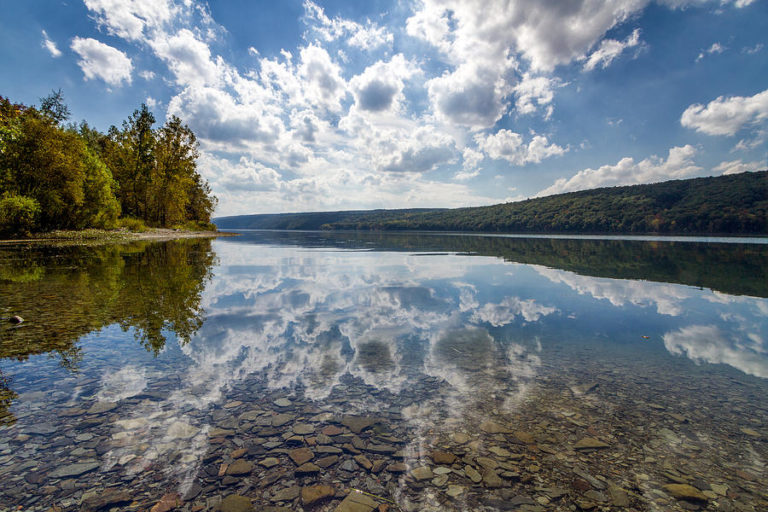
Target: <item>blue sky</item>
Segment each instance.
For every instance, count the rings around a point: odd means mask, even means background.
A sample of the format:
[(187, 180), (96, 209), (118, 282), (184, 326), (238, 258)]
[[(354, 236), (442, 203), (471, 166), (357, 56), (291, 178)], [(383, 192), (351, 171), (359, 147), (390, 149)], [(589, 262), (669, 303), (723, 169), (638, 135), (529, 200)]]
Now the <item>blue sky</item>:
[(201, 142), (199, 169), (220, 199), (217, 215), (347, 209), (482, 205), (589, 188), (768, 169), (768, 3), (764, 0), (518, 0), (514, 1), (416, 0), (354, 2), (286, 1), (72, 0), (65, 2), (4, 2), (0, 31), (0, 96), (31, 105), (61, 87), (76, 122), (84, 118), (101, 130), (120, 123), (144, 101), (161, 121), (170, 115), (178, 115), (195, 131)]

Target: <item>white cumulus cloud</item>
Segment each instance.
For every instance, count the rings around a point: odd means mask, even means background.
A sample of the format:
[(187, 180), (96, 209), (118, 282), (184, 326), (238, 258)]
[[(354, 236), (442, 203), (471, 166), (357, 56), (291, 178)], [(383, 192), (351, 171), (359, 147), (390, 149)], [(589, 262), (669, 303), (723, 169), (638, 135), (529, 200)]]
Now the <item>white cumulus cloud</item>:
[(100, 79), (112, 86), (119, 86), (124, 82), (130, 84), (132, 79), (131, 74), (133, 67), (131, 59), (119, 50), (94, 39), (75, 37), (71, 44), (71, 49), (80, 56), (78, 63), (84, 74), (86, 80)]
[(61, 56), (62, 54), (55, 43), (49, 37), (46, 31), (42, 29), (42, 34), (43, 38), (42, 47), (46, 49), (50, 53), (52, 57), (57, 58)]
[(393, 34), (386, 29), (369, 20), (364, 24), (338, 17), (331, 19), (325, 13), (323, 8), (310, 0), (304, 0), (305, 19), (310, 23), (317, 36), (322, 40), (327, 42), (342, 39), (351, 46), (370, 51), (385, 45), (391, 45), (393, 41)]
[(754, 172), (768, 169), (768, 162), (764, 161), (743, 162), (740, 158), (739, 160), (727, 161), (722, 162), (711, 170), (716, 173), (726, 175), (737, 174), (747, 172)]
[(172, 0), (84, 0), (86, 7), (96, 15), (97, 22), (107, 29), (108, 33), (129, 40), (141, 40), (145, 35), (145, 31), (156, 29), (169, 22), (177, 16), (180, 12)]
[(606, 39), (601, 42), (598, 48), (589, 55), (584, 65), (584, 71), (590, 71), (599, 66), (604, 69), (615, 59), (620, 55), (628, 48), (636, 47), (640, 42), (640, 29), (635, 29), (632, 34), (622, 41), (611, 39)]
[(397, 111), (405, 98), (403, 94), (404, 81), (415, 73), (415, 66), (404, 58), (402, 54), (397, 54), (388, 62), (378, 61), (350, 80), (350, 87), (354, 94), (357, 107), (363, 111), (378, 112), (393, 110)]
[(681, 125), (709, 135), (734, 135), (745, 126), (760, 124), (768, 118), (768, 89), (749, 97), (735, 96), (727, 97), (721, 96), (706, 105), (696, 104), (689, 106), (683, 113), (681, 117)]
[(656, 182), (687, 177), (701, 170), (693, 161), (696, 151), (694, 147), (690, 145), (679, 147), (674, 147), (670, 149), (666, 160), (655, 156), (636, 162), (633, 158), (625, 157), (616, 164), (602, 166), (597, 169), (587, 169), (580, 171), (570, 178), (559, 178), (554, 184), (538, 193), (536, 197), (608, 186), (630, 185)]
[(521, 135), (506, 129), (502, 129), (495, 134), (484, 136), (480, 134), (475, 135), (475, 140), (478, 144), (478, 148), (485, 152), (490, 158), (505, 160), (515, 165), (521, 166), (530, 163), (538, 163), (547, 158), (564, 154), (568, 150), (554, 143), (550, 144), (547, 138), (541, 135), (536, 135), (526, 144)]

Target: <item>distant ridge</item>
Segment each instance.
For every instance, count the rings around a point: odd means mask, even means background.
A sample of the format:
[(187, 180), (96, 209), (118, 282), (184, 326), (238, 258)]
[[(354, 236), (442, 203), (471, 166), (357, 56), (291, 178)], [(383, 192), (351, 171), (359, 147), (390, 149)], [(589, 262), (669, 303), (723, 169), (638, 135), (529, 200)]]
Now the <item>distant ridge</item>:
[(519, 233), (641, 234), (646, 233), (681, 234), (737, 234), (768, 235), (768, 170), (724, 176), (677, 180), (651, 184), (601, 188), (489, 206), (452, 209), (405, 209), (246, 215), (215, 218), (214, 223), (221, 229), (343, 230), (405, 230)]

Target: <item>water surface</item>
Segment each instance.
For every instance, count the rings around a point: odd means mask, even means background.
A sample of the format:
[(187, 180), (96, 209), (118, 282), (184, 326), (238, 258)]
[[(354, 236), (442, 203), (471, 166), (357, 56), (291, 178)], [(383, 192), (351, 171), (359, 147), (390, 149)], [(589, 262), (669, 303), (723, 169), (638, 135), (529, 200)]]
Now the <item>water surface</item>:
[(521, 238), (450, 235), (250, 232), (236, 238), (82, 247), (0, 247), (0, 316), (21, 315), (25, 323), (0, 325), (0, 510), (148, 510), (163, 500), (183, 510), (216, 510), (230, 494), (248, 497), (257, 509), (334, 510), (354, 498), (363, 511), (378, 503), (405, 510), (766, 510), (768, 439), (768, 248), (765, 244), (651, 240)]

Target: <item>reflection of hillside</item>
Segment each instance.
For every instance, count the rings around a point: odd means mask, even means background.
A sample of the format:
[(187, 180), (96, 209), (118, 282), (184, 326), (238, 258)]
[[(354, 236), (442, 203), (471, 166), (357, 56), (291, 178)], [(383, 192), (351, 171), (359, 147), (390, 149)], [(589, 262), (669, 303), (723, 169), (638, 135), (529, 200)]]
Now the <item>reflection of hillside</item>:
[(541, 265), (570, 271), (589, 276), (666, 282), (708, 288), (728, 294), (768, 297), (768, 244), (718, 244), (624, 240), (564, 239), (425, 234), (294, 232), (274, 232), (264, 231), (251, 233), (241, 237), (227, 239), (227, 242), (264, 244), (301, 245), (308, 247), (329, 247), (424, 252), (453, 252), (498, 257), (511, 262)]
[(76, 369), (81, 355), (77, 342), (81, 337), (116, 322), (125, 330), (133, 329), (135, 337), (146, 349), (157, 353), (163, 348), (168, 330), (184, 341), (195, 333), (202, 323), (201, 293), (210, 275), (214, 257), (209, 240), (198, 239), (161, 243), (146, 242), (92, 247), (3, 247), (0, 251), (0, 317), (19, 315), (26, 320), (19, 327), (0, 326), (0, 358), (26, 359), (32, 355), (54, 352), (60, 356), (64, 366)]

